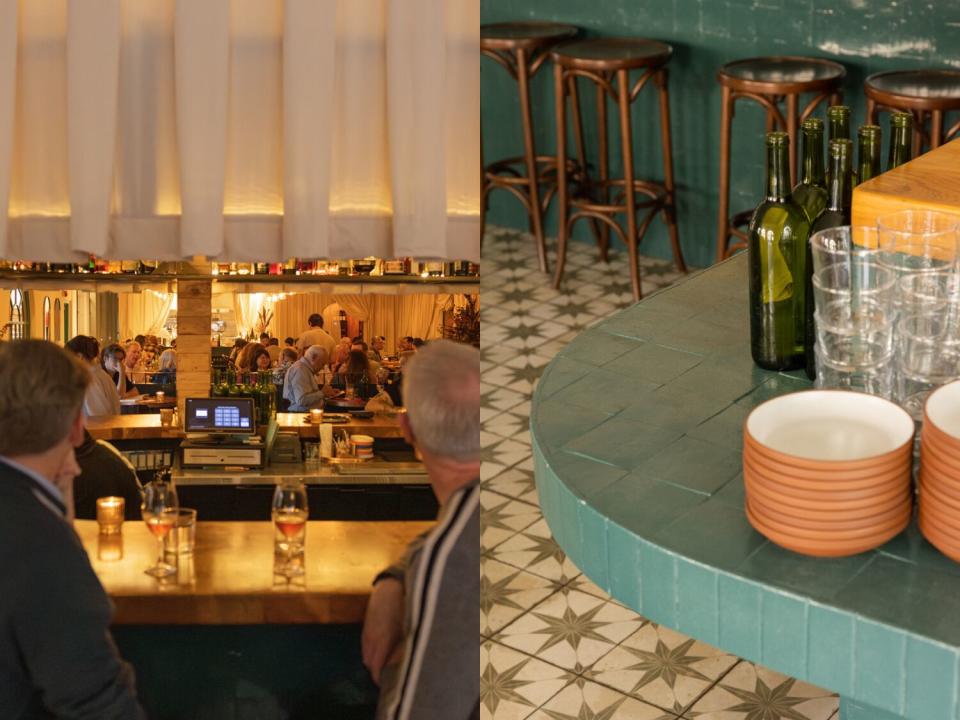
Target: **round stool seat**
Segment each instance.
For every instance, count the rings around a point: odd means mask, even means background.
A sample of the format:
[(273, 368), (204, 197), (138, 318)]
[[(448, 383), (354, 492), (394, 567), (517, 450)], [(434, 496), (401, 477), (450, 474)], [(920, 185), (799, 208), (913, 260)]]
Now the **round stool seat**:
[(481, 49), (494, 50), (515, 50), (522, 49), (529, 50), (543, 47), (572, 38), (578, 33), (578, 27), (561, 23), (532, 21), (514, 21), (481, 25), (480, 29)]
[(868, 77), (865, 82), (865, 88), (867, 95), (884, 105), (927, 110), (943, 110), (960, 108), (960, 71), (931, 69), (927, 70), (893, 71), (878, 73)]
[(718, 81), (737, 90), (748, 92), (790, 94), (828, 90), (837, 85), (845, 77), (845, 70), (842, 65), (825, 59), (789, 56), (754, 58), (736, 61), (724, 65), (718, 73)]
[(578, 41), (562, 45), (553, 50), (551, 54), (554, 62), (568, 68), (597, 71), (606, 71), (652, 67), (664, 64), (672, 55), (672, 47), (659, 41), (639, 38), (598, 38)]

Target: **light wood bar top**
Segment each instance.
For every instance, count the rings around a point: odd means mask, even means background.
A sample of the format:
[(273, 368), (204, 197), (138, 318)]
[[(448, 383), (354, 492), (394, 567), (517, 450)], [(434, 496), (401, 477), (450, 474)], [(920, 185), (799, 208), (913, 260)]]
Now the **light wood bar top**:
[[(116, 624), (272, 624), (305, 623), (324, 624), (361, 623), (375, 575), (401, 556), (410, 541), (434, 525), (429, 522), (366, 522), (310, 521), (306, 529), (305, 574), (291, 581), (273, 574), (273, 543), (275, 530), (271, 522), (197, 522), (195, 552), (181, 556), (178, 575), (160, 581), (143, 572), (157, 560), (157, 542), (142, 522), (125, 521), (121, 536), (99, 536), (97, 522), (79, 520), (74, 524), (99, 578), (114, 603)], [(122, 559), (100, 559), (117, 555), (118, 538), (122, 536)]]
[(853, 193), (852, 224), (874, 226), (878, 217), (905, 209), (925, 209), (960, 214), (960, 142), (953, 141), (948, 143), (890, 171), (884, 173), (856, 187)]
[[(93, 438), (111, 441), (167, 438), (177, 440), (186, 436), (181, 428), (162, 428), (159, 414), (92, 416), (86, 419), (86, 427)], [(398, 415), (375, 414), (372, 418), (352, 418), (346, 423), (334, 424), (334, 430), (345, 430), (349, 433), (366, 434), (376, 438), (402, 438)], [(301, 438), (318, 438), (317, 426), (304, 422), (307, 413), (286, 413), (282, 412), (277, 414), (277, 420), (280, 431), (297, 432)]]

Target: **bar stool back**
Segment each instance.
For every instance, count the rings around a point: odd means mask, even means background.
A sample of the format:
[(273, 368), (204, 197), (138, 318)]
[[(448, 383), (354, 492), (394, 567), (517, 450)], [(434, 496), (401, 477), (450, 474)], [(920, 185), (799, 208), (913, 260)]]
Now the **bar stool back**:
[[(633, 299), (640, 300), (641, 291), (638, 247), (655, 215), (661, 213), (668, 227), (675, 262), (681, 273), (686, 271), (677, 231), (667, 75), (666, 65), (672, 54), (671, 46), (654, 40), (635, 38), (606, 38), (573, 42), (557, 47), (553, 52), (557, 126), (559, 229), (557, 264), (553, 286), (559, 287), (564, 269), (567, 241), (576, 222), (585, 218), (590, 219), (599, 243), (601, 258), (606, 261), (611, 228), (629, 249)], [(649, 80), (654, 81), (658, 91), (664, 179), (663, 183), (637, 179), (633, 162), (632, 104)], [(597, 94), (599, 178), (591, 179), (587, 169), (576, 80), (581, 77), (593, 82)], [(624, 178), (610, 178), (606, 113), (608, 96), (617, 105)], [(566, 135), (566, 98), (570, 97), (581, 178), (568, 182)], [(625, 213), (626, 230), (614, 219)], [(629, 73), (634, 70), (642, 71), (632, 85)], [(645, 210), (645, 215), (638, 225), (637, 213)]]
[[(504, 158), (483, 167), (481, 182), (481, 239), (485, 226), (485, 217), (490, 193), (496, 189), (506, 190), (516, 197), (524, 207), (529, 217), (530, 229), (537, 241), (540, 269), (543, 273), (548, 271), (543, 222), (543, 216), (555, 191), (555, 157), (536, 154), (530, 102), (529, 82), (546, 60), (550, 48), (560, 42), (573, 38), (580, 30), (574, 26), (550, 22), (525, 21), (481, 25), (481, 53), (501, 65), (518, 84), (524, 151), (523, 156)], [(541, 197), (541, 185), (547, 186), (547, 193)]]
[[(914, 116), (913, 157), (919, 155), (925, 147), (933, 150), (960, 133), (960, 119), (944, 133), (945, 112), (960, 110), (960, 71), (930, 69), (920, 70), (882, 72), (870, 76), (865, 80), (864, 88), (867, 99), (867, 121), (875, 124), (879, 110), (911, 112)], [(926, 124), (928, 117), (930, 122), (928, 131)]]
[[(796, 184), (798, 126), (825, 100), (829, 99), (830, 104), (837, 104), (841, 98), (841, 85), (846, 72), (842, 65), (825, 59), (789, 56), (775, 56), (739, 60), (724, 65), (718, 73), (717, 79), (721, 86), (720, 172), (716, 258), (720, 261), (736, 250), (746, 247), (747, 233), (740, 229), (749, 222), (752, 210), (738, 213), (731, 218), (729, 204), (731, 135), (735, 104), (738, 99), (750, 100), (759, 104), (766, 110), (766, 131), (781, 130), (788, 133), (790, 140), (790, 185)], [(814, 94), (802, 111), (798, 111), (800, 94)], [(731, 235), (739, 239), (728, 247), (728, 241)], [(785, 101), (785, 114), (779, 106)]]

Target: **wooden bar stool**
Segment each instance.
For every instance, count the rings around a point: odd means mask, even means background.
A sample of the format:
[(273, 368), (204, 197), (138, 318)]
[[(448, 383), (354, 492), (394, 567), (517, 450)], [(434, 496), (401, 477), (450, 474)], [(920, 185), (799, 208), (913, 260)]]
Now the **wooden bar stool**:
[[(677, 233), (667, 74), (666, 64), (672, 55), (671, 46), (654, 40), (634, 38), (604, 38), (567, 43), (553, 50), (557, 127), (557, 180), (560, 222), (554, 287), (559, 287), (563, 275), (567, 242), (577, 221), (589, 217), (599, 241), (601, 258), (607, 260), (609, 229), (613, 230), (629, 249), (634, 300), (641, 299), (640, 270), (638, 260), (638, 247), (655, 215), (660, 211), (668, 227), (675, 263), (679, 271), (687, 272)], [(664, 179), (662, 183), (635, 178), (631, 105), (651, 78), (658, 89)], [(576, 80), (584, 77), (595, 85), (597, 97), (599, 160), (599, 178), (589, 177), (579, 120), (580, 111)], [(610, 178), (606, 112), (608, 96), (617, 104), (624, 178)], [(571, 100), (581, 178), (569, 178), (566, 145), (566, 96)], [(626, 214), (626, 230), (615, 219), (617, 214)], [(631, 70), (641, 70), (639, 77), (631, 84)], [(637, 214), (646, 211), (638, 225)]]
[[(875, 123), (879, 111), (899, 111), (910, 112), (914, 115), (913, 157), (919, 155), (925, 149), (934, 149), (960, 132), (960, 119), (944, 133), (944, 117), (946, 112), (960, 110), (960, 71), (932, 69), (920, 70), (883, 72), (872, 75), (865, 80), (864, 88), (867, 99), (867, 115), (869, 123)], [(925, 123), (929, 119), (929, 130)]]
[[(766, 109), (766, 131), (781, 130), (788, 132), (790, 140), (790, 185), (796, 184), (796, 170), (798, 151), (798, 126), (828, 97), (831, 105), (841, 101), (841, 86), (846, 72), (842, 65), (825, 59), (783, 56), (746, 59), (728, 63), (720, 69), (717, 78), (721, 86), (720, 173), (716, 258), (720, 261), (736, 250), (746, 247), (747, 233), (740, 229), (748, 224), (753, 210), (741, 212), (731, 217), (729, 205), (731, 130), (736, 100), (741, 99), (754, 101)], [(814, 94), (802, 111), (798, 112), (800, 94)], [(731, 234), (739, 240), (728, 247)], [(785, 103), (785, 115), (781, 108), (781, 103)]]
[[(481, 215), (481, 238), (483, 234), (489, 194), (495, 189), (503, 189), (516, 196), (528, 213), (531, 231), (537, 240), (540, 270), (547, 273), (548, 269), (543, 223), (543, 216), (555, 191), (555, 173), (556, 157), (536, 154), (530, 102), (530, 80), (547, 59), (549, 49), (558, 43), (573, 38), (580, 30), (575, 26), (549, 22), (525, 21), (481, 25), (481, 53), (497, 62), (518, 82), (524, 150), (523, 156), (509, 157), (484, 166), (482, 174)], [(551, 186), (541, 198), (541, 185)]]

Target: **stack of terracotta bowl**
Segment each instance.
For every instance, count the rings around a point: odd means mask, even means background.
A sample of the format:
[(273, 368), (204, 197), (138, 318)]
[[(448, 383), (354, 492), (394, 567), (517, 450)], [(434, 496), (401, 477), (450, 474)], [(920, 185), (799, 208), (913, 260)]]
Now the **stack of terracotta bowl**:
[(919, 497), (919, 528), (928, 541), (950, 558), (960, 561), (960, 380), (939, 388), (930, 395), (925, 405), (921, 441)]
[(909, 524), (913, 510), (910, 478), (914, 425), (910, 415), (894, 404), (879, 397), (847, 391), (811, 390), (781, 396), (759, 405), (747, 418), (744, 430), (743, 464), (747, 517), (755, 529), (776, 544), (802, 554), (827, 557), (846, 556), (876, 548), (902, 531)]

